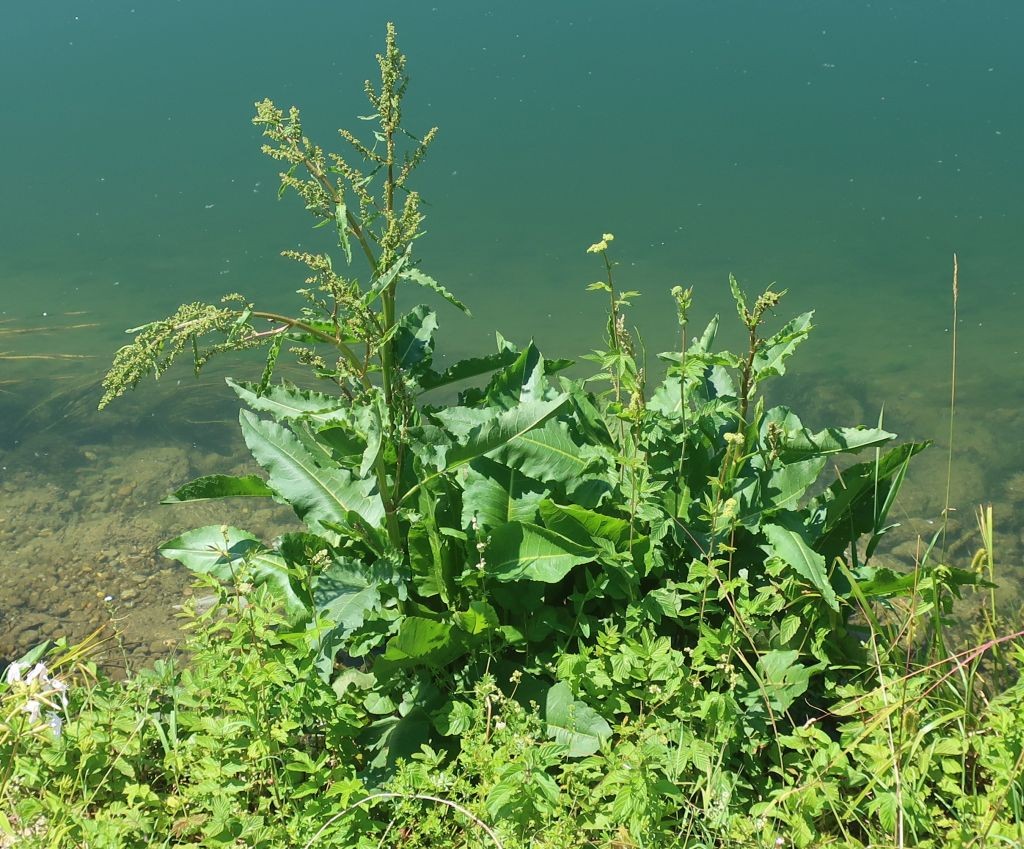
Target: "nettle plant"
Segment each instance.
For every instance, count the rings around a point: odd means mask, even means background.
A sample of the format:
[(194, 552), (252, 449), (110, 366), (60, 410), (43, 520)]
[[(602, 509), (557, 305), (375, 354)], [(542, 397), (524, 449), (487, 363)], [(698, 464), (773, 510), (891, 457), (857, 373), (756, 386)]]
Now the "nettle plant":
[[(293, 316), (264, 312), (237, 293), (216, 304), (188, 303), (167, 319), (136, 328), (134, 341), (116, 354), (100, 407), (190, 350), (197, 371), (217, 352), (264, 347), (269, 353), (259, 382), (227, 381), (247, 408), (239, 415), (244, 441), (267, 476), (204, 476), (173, 493), (173, 502), (231, 496), (266, 497), (289, 504), (307, 528), (268, 543), (241, 529), (215, 525), (186, 532), (160, 549), (193, 571), (269, 587), (334, 690), (366, 710), (367, 761), (378, 767), (467, 728), (473, 688), (485, 673), (546, 707), (550, 732), (573, 756), (593, 753), (618, 721), (651, 701), (637, 689), (637, 667), (668, 656), (676, 673), (658, 678), (688, 704), (701, 706), (703, 722), (736, 725), (750, 754), (834, 702), (833, 679), (864, 668), (850, 623), (859, 600), (910, 590), (867, 565), (910, 458), (924, 446), (907, 443), (844, 470), (840, 480), (807, 496), (836, 455), (884, 446), (895, 436), (878, 428), (830, 428), (811, 433), (789, 407), (765, 408), (761, 385), (785, 372), (787, 361), (812, 328), (810, 312), (766, 336), (763, 329), (783, 295), (770, 289), (751, 302), (731, 279), (732, 294), (750, 342), (744, 354), (714, 351), (717, 317), (694, 339), (686, 337), (692, 291), (673, 289), (680, 325), (679, 349), (662, 355), (664, 379), (652, 388), (624, 314), (634, 294), (616, 290), (609, 234), (589, 249), (603, 262), (604, 278), (592, 286), (610, 299), (607, 338), (595, 377), (579, 381), (560, 374), (570, 362), (545, 359), (532, 343), (520, 349), (498, 336), (497, 350), (437, 370), (433, 362), (437, 315), (423, 304), (398, 314), (398, 288), (418, 288), (465, 312), (465, 305), (418, 267), (414, 251), (424, 216), (410, 181), (436, 133), (415, 137), (401, 125), (406, 66), (389, 25), (378, 85), (365, 83), (377, 124), (371, 144), (341, 130), (360, 166), (309, 141), (296, 108), (284, 112), (267, 100), (256, 105), (266, 153), (284, 165), (280, 191), (294, 190), (320, 225), (335, 229), (338, 254), (284, 252), (309, 270), (301, 309)], [(316, 390), (274, 380), (275, 364), (285, 350), (310, 369)], [(626, 634), (632, 657), (596, 675), (603, 658), (623, 658)], [(453, 404), (430, 403), (442, 388), (453, 399)], [(348, 271), (359, 259), (365, 266), (362, 282)]]

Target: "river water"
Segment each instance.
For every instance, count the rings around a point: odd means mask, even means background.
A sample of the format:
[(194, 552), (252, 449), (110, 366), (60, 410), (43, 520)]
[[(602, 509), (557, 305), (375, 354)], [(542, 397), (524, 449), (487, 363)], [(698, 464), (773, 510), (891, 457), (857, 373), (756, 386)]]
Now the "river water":
[(949, 428), (952, 254), (959, 254), (958, 381), (952, 480), (953, 529), (962, 557), (971, 554), (974, 504), (994, 502), (1007, 612), (1019, 605), (1015, 581), (1024, 527), (1024, 344), (1021, 340), (1024, 254), (1024, 52), (1024, 6), (1015, 0), (865, 2), (861, 0), (682, 0), (489, 3), (439, 0), (382, 3), (57, 1), (10, 6), (0, 30), (0, 81), (6, 106), (0, 235), (0, 657), (54, 633), (82, 634), (114, 619), (126, 650), (141, 656), (163, 652), (176, 640), (175, 609), (190, 590), (187, 574), (153, 553), (158, 542), (198, 523), (232, 521), (269, 536), (290, 522), (281, 509), (217, 504), (159, 507), (167, 490), (199, 474), (248, 469), (223, 374), (258, 374), (256, 363), (227, 364), (196, 381), (185, 366), (97, 414), (98, 382), (125, 329), (169, 313), (180, 303), (239, 290), (271, 308), (286, 308), (302, 276), (277, 254), (284, 248), (321, 244), (294, 197), (276, 201), (276, 166), (260, 154), (252, 103), (264, 97), (303, 107), (308, 132), (331, 146), (334, 127), (363, 128), (362, 80), (373, 75), (386, 20), (395, 19), (412, 78), (406, 122), (414, 132), (438, 125), (442, 132), (420, 174), (429, 234), (420, 243), (425, 269), (472, 305), (474, 319), (441, 311), (443, 348), (451, 357), (488, 343), (495, 330), (563, 357), (586, 352), (600, 339), (602, 303), (582, 290), (600, 271), (584, 249), (603, 232), (614, 231), (620, 285), (643, 292), (632, 313), (652, 351), (672, 345), (670, 286), (694, 285), (697, 322), (731, 310), (725, 282), (730, 271), (752, 290), (773, 282), (788, 289), (782, 314), (815, 308), (817, 328), (776, 392), (815, 425), (883, 421), (903, 437), (935, 439), (910, 476), (894, 549), (906, 561), (938, 519), (944, 502)]

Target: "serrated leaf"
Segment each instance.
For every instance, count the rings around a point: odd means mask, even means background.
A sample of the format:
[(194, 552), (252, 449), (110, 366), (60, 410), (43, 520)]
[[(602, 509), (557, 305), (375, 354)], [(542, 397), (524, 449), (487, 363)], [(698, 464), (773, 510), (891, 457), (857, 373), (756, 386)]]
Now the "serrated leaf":
[(352, 418), (345, 399), (335, 396), (310, 390), (304, 390), (288, 385), (275, 385), (267, 387), (266, 392), (260, 393), (256, 384), (245, 382), (237, 382), (229, 377), (226, 381), (244, 403), (255, 411), (269, 413), (279, 420), (308, 419), (316, 423), (347, 422)]
[(264, 480), (256, 475), (235, 476), (221, 475), (208, 475), (196, 479), (174, 491), (162, 500), (161, 504), (168, 504), (234, 497), (269, 497), (274, 495), (273, 490), (269, 488)]
[(567, 747), (567, 757), (584, 757), (594, 754), (599, 750), (601, 743), (611, 737), (611, 728), (607, 722), (585, 703), (574, 699), (570, 686), (563, 681), (549, 689), (546, 700), (545, 717), (548, 728), (548, 734), (557, 742)]
[(495, 529), (488, 539), (486, 553), (486, 572), (500, 581), (532, 580), (547, 583), (554, 583), (560, 580), (575, 566), (593, 561), (599, 552), (596, 548), (581, 545), (544, 527), (522, 522), (511, 522)]
[(349, 513), (354, 513), (373, 529), (380, 525), (384, 515), (383, 504), (373, 480), (354, 478), (345, 468), (320, 468), (293, 433), (277, 423), (260, 419), (246, 410), (240, 413), (243, 436), (254, 457), (269, 474), (269, 483), (273, 490), (292, 507), (298, 517), (309, 524), (315, 532), (325, 522), (352, 527)]
[(431, 277), (416, 268), (409, 268), (399, 273), (399, 277), (433, 291), (449, 303), (468, 316), (471, 316), (470, 310), (446, 288)]
[(778, 638), (780, 643), (784, 645), (790, 641), (797, 633), (800, 629), (801, 625), (800, 617), (793, 614), (785, 616), (781, 624)]
[(729, 274), (729, 285), (732, 296), (736, 306), (737, 312), (741, 322), (745, 325), (748, 317), (748, 310), (745, 295), (740, 287), (738, 282), (734, 275)]
[(396, 259), (390, 267), (376, 279), (363, 296), (363, 306), (367, 307), (371, 306), (388, 286), (395, 281), (410, 257), (411, 246), (407, 252)]
[[(808, 686), (812, 669), (797, 663), (799, 652), (795, 650), (775, 650), (766, 652), (758, 659), (758, 667), (762, 674), (762, 684), (775, 709), (782, 711), (788, 710), (796, 699), (805, 692)], [(758, 693), (756, 698), (761, 699), (762, 695)]]
[(770, 338), (765, 341), (756, 353), (753, 362), (753, 370), (758, 380), (785, 374), (785, 362), (807, 337), (813, 327), (811, 323), (813, 312), (807, 312), (793, 319)]
[(344, 203), (337, 203), (335, 209), (335, 219), (336, 227), (339, 238), (339, 243), (344, 253), (347, 265), (352, 263), (352, 254), (348, 231), (347, 208)]

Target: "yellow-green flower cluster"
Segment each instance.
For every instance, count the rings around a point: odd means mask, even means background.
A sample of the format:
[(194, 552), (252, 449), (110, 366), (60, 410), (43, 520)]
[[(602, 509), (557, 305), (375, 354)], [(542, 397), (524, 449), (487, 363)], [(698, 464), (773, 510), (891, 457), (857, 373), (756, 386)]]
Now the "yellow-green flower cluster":
[(600, 253), (607, 250), (610, 242), (614, 240), (614, 235), (610, 233), (603, 233), (601, 241), (600, 241), (591, 245), (587, 250), (588, 253)]

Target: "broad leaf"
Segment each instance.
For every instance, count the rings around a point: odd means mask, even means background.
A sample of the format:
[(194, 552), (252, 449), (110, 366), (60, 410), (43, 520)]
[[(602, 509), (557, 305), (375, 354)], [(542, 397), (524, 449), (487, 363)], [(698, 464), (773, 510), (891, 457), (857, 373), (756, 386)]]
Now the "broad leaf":
[[(510, 410), (493, 415), (470, 429), (462, 443), (451, 448), (447, 453), (446, 462), (449, 470), (462, 466), (477, 457), (496, 450), (537, 427), (556, 413), (568, 401), (568, 396), (560, 395), (548, 401), (536, 401), (520, 405)], [(451, 408), (446, 415), (439, 414), (438, 418), (448, 424), (452, 414), (467, 408)]]
[(255, 475), (238, 476), (218, 475), (211, 475), (198, 478), (181, 487), (163, 499), (162, 504), (169, 504), (232, 497), (272, 497), (275, 493), (268, 487), (263, 479)]
[(761, 529), (769, 543), (768, 553), (776, 555), (818, 590), (827, 604), (834, 610), (838, 611), (839, 607), (835, 592), (829, 580), (824, 557), (809, 547), (802, 537), (794, 531), (774, 524), (764, 524)]
[(567, 484), (581, 478), (587, 471), (593, 459), (601, 454), (602, 449), (589, 446), (579, 446), (572, 439), (565, 421), (552, 420), (541, 426), (516, 436), (493, 455), (498, 460), (508, 466), (518, 469), (528, 476), (546, 482)]
[(787, 406), (777, 406), (767, 411), (761, 424), (761, 440), (765, 440), (769, 425), (774, 425), (781, 434), (778, 445), (780, 461), (787, 464), (815, 457), (821, 457), (844, 452), (854, 452), (867, 447), (876, 447), (896, 436), (877, 428), (856, 427), (852, 428), (827, 428), (817, 433), (813, 433), (803, 425), (799, 417)]
[(521, 403), (543, 400), (544, 378), (544, 360), (536, 346), (532, 342), (521, 351), (515, 361), (494, 375), (485, 390), (485, 396), (489, 406), (495, 406), (504, 409), (510, 409)]
[(163, 544), (159, 549), (163, 556), (179, 561), (193, 572), (211, 575), (226, 583), (234, 583), (243, 573), (254, 586), (265, 585), (272, 595), (282, 604), (289, 619), (294, 622), (309, 618), (308, 608), (292, 586), (287, 564), (283, 557), (265, 547), (257, 538), (245, 531), (230, 526), (207, 526), (190, 531)]
[(489, 538), (486, 551), (486, 569), (488, 574), (502, 581), (532, 580), (547, 583), (554, 583), (560, 580), (575, 566), (593, 561), (599, 552), (596, 548), (578, 544), (570, 539), (540, 526), (519, 522), (511, 522), (495, 529)]
[(380, 591), (382, 584), (386, 583), (386, 577), (378, 570), (371, 570), (358, 561), (346, 558), (337, 560), (315, 579), (313, 594), (315, 607), (319, 613), (347, 632), (362, 626), (367, 614), (378, 608), (381, 600)]
[(841, 476), (814, 502), (823, 518), (818, 538), (814, 541), (814, 548), (829, 558), (837, 556), (855, 539), (864, 533), (871, 532), (874, 536), (881, 535), (896, 484), (901, 483), (910, 458), (926, 448), (929, 443), (907, 443), (890, 450), (877, 460), (855, 465), (843, 471)]
[(384, 509), (374, 481), (355, 479), (347, 470), (339, 468), (320, 468), (292, 432), (277, 423), (265, 421), (246, 411), (242, 411), (240, 417), (243, 435), (247, 445), (255, 458), (269, 473), (269, 484), (314, 531), (324, 521), (338, 525), (351, 526), (349, 514), (354, 513), (372, 528), (378, 527), (383, 519)]
[(548, 692), (546, 701), (545, 716), (549, 736), (567, 747), (569, 757), (583, 757), (591, 755), (598, 751), (602, 742), (611, 738), (611, 728), (607, 722), (585, 703), (574, 699), (570, 686), (563, 681), (552, 687)]
[(511, 468), (486, 457), (479, 457), (472, 461), (464, 479), (462, 501), (462, 527), (469, 527), (474, 517), (482, 528), (493, 528), (512, 521), (534, 522), (540, 502), (549, 494), (548, 489), (541, 483), (523, 474), (519, 469)]
[(497, 628), (499, 624), (498, 615), (492, 606), (484, 601), (472, 601), (467, 611), (455, 613), (454, 620), (458, 626), (469, 634), (475, 636)]
[(158, 549), (163, 556), (180, 562), (192, 571), (203, 574), (211, 574), (222, 580), (231, 580), (233, 567), (237, 566), (248, 556), (264, 547), (258, 538), (246, 531), (231, 526), (205, 526), (187, 532), (162, 544)]
[(545, 527), (582, 545), (595, 546), (594, 538), (604, 539), (612, 543), (620, 551), (628, 547), (630, 540), (630, 525), (626, 520), (608, 516), (574, 505), (558, 505), (547, 499), (539, 507)]
[(417, 380), (422, 391), (426, 391), (483, 375), (504, 367), (514, 362), (518, 355), (518, 351), (510, 344), (501, 340), (504, 344), (504, 348), (499, 345), (499, 351), (493, 354), (461, 360), (440, 373), (432, 371), (427, 371), (419, 376)]
[(398, 633), (388, 641), (386, 649), (375, 666), (377, 670), (383, 660), (383, 668), (398, 667), (424, 664), (428, 666), (438, 666), (448, 662), (464, 651), (461, 641), (453, 636), (453, 627), (451, 623), (438, 621), (417, 616), (406, 616), (401, 622)]

